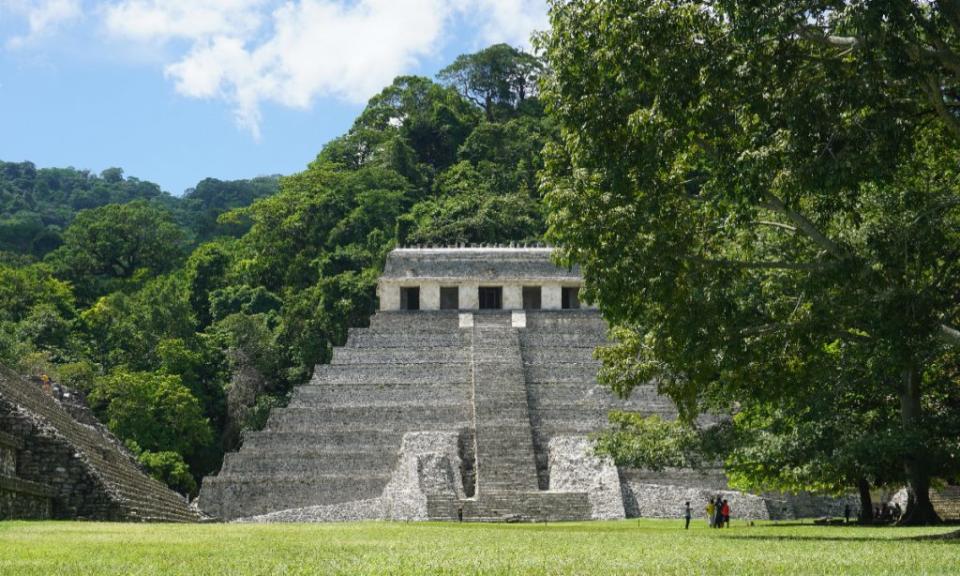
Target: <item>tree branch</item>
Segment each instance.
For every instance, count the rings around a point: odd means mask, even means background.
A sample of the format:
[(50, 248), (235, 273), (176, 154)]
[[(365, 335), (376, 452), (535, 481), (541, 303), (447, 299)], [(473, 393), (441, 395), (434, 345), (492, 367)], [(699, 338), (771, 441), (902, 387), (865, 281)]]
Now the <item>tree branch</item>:
[(939, 335), (941, 340), (948, 344), (955, 345), (960, 345), (960, 330), (944, 324), (940, 324), (940, 333)]
[(783, 223), (772, 221), (761, 220), (756, 222), (757, 224), (769, 226), (779, 228), (793, 232), (797, 232), (797, 228)]
[(847, 251), (839, 244), (830, 239), (820, 232), (812, 222), (800, 213), (790, 208), (777, 196), (769, 192), (764, 194), (763, 207), (783, 215), (797, 226), (799, 230), (816, 244), (828, 252), (835, 257), (840, 258), (847, 256)]
[(786, 270), (795, 270), (810, 271), (823, 269), (825, 265), (821, 263), (787, 262), (781, 261), (744, 261), (728, 259), (712, 259), (700, 257), (693, 257), (692, 259), (700, 263), (713, 266), (726, 266), (747, 269)]
[(937, 114), (944, 122), (955, 138), (960, 139), (960, 121), (950, 110), (945, 103), (937, 79), (931, 74), (927, 74), (925, 78), (924, 89), (931, 104)]
[(823, 30), (815, 26), (806, 25), (800, 28), (800, 35), (808, 39), (829, 47), (852, 49), (857, 47), (860, 43), (860, 39), (853, 36), (840, 36), (828, 34)]

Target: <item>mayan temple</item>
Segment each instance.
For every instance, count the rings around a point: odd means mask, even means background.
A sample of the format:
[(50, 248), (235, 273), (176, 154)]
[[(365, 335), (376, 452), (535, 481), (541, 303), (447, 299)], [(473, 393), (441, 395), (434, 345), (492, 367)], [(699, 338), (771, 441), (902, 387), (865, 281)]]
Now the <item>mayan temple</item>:
[[(219, 475), (204, 479), (199, 502), (203, 512), (220, 519), (298, 520), (377, 519), (564, 520), (676, 515), (683, 500), (703, 501), (726, 487), (721, 471), (706, 474), (680, 470), (657, 474), (619, 468), (594, 456), (587, 436), (604, 428), (609, 409), (620, 408), (673, 418), (675, 409), (652, 385), (635, 391), (629, 400), (620, 400), (597, 384), (594, 349), (605, 344), (607, 327), (598, 311), (579, 303), (580, 271), (554, 266), (549, 248), (484, 247), (480, 248), (408, 248), (391, 251), (378, 287), (380, 307), (367, 328), (352, 329), (345, 347), (335, 349), (331, 364), (317, 366), (313, 380), (295, 390), (288, 407), (274, 409), (264, 430), (246, 434), (240, 452), (227, 455)], [(724, 491), (735, 503), (741, 517), (769, 518), (804, 514), (803, 501), (776, 501)]]

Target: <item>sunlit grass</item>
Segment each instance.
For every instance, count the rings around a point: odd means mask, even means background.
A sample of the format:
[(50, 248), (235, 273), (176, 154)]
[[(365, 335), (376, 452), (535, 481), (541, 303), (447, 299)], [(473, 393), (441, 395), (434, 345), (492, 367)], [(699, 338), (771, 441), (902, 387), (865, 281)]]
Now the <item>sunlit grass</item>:
[(297, 525), (210, 524), (206, 525), (151, 525), (71, 522), (0, 522), (0, 574), (20, 575), (89, 574), (204, 574), (515, 574), (735, 574), (739, 575), (800, 574), (960, 574), (960, 540), (916, 540), (916, 536), (944, 533), (950, 528), (869, 528), (735, 523), (729, 530), (710, 530), (700, 521), (684, 532), (680, 521), (634, 520), (615, 522), (543, 524), (365, 523)]

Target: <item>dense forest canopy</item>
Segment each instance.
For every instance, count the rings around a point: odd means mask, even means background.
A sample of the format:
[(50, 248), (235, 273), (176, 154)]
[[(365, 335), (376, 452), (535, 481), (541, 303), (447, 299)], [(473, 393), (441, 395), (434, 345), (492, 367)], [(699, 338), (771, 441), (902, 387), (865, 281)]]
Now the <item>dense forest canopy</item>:
[[(583, 264), (588, 291), (617, 328), (618, 346), (604, 351), (603, 379), (622, 395), (653, 378), (680, 408), (683, 423), (664, 423), (623, 413), (603, 446), (623, 463), (660, 466), (681, 464), (699, 456), (721, 456), (734, 485), (753, 490), (860, 490), (864, 512), (870, 514), (870, 486), (910, 487), (904, 523), (937, 522), (928, 494), (932, 481), (960, 479), (960, 120), (960, 9), (955, 2), (894, 2), (554, 0), (551, 4), (551, 32), (541, 39), (550, 70), (543, 97), (560, 128), (562, 146), (552, 146), (545, 173), (553, 239), (564, 246), (567, 257)], [(725, 426), (698, 427), (698, 416), (710, 412), (734, 416)]]
[(80, 212), (112, 204), (123, 204), (140, 201), (168, 210), (193, 243), (204, 241), (220, 235), (240, 235), (246, 230), (241, 223), (217, 223), (218, 216), (232, 209), (247, 206), (257, 199), (273, 194), (278, 190), (278, 177), (259, 177), (251, 180), (223, 181), (207, 178), (179, 198), (163, 191), (154, 183), (125, 176), (121, 168), (108, 168), (98, 175), (72, 168), (36, 168), (32, 162), (13, 163), (0, 161), (0, 254), (8, 258), (15, 255), (40, 258), (63, 244), (63, 232)]
[(270, 408), (283, 402), (291, 388), (309, 377), (315, 364), (329, 360), (332, 346), (345, 342), (347, 327), (365, 324), (375, 308), (375, 287), (386, 253), (397, 243), (511, 242), (540, 240), (546, 227), (536, 180), (544, 144), (556, 135), (536, 96), (540, 60), (508, 46), (499, 45), (459, 58), (435, 80), (404, 75), (373, 97), (347, 133), (329, 142), (302, 173), (230, 183), (207, 179), (178, 199), (112, 168), (98, 176), (70, 169), (36, 169), (30, 164), (0, 164), (0, 346), (0, 362), (27, 374), (44, 375), (85, 393), (96, 414), (135, 451), (146, 468), (183, 493), (194, 493), (197, 479), (219, 468), (224, 450), (236, 448), (242, 429), (261, 427)]

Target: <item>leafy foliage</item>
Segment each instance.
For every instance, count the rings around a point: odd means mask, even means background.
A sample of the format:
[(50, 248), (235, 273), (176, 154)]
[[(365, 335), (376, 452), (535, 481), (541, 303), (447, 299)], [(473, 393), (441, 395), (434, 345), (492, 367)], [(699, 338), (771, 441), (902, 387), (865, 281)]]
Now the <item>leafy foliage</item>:
[(742, 452), (732, 452), (728, 463), (746, 485), (852, 485), (859, 476), (880, 483), (907, 478), (913, 491), (907, 519), (936, 520), (926, 495), (931, 476), (955, 477), (960, 465), (941, 419), (955, 407), (956, 385), (947, 383), (942, 361), (958, 340), (960, 224), (957, 117), (952, 114), (957, 84), (957, 22), (952, 11), (938, 3), (698, 2), (660, 3), (578, 0), (552, 3), (552, 32), (541, 39), (551, 70), (543, 96), (560, 124), (562, 146), (552, 146), (546, 166), (552, 239), (566, 247), (566, 258), (582, 263), (588, 285), (585, 296), (598, 302), (612, 321), (634, 334), (615, 362), (623, 371), (610, 381), (623, 393), (654, 377), (690, 423), (702, 412), (731, 413)]

